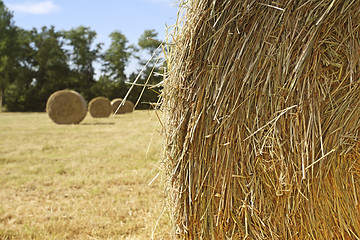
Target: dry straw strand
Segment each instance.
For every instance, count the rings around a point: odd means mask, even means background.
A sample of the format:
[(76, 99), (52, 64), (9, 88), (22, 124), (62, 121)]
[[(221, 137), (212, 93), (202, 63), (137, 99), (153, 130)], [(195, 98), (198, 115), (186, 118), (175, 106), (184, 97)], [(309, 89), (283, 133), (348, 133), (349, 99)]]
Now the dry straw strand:
[(61, 90), (55, 92), (48, 98), (46, 106), (46, 110), (51, 120), (58, 124), (77, 124), (81, 122), (85, 117), (87, 113), (87, 104), (85, 100), (82, 95), (75, 91), (71, 90)]
[(261, 0), (241, 1), (192, 0), (180, 2), (182, 15), (176, 27), (167, 61), (167, 76), (162, 94), (162, 106), (166, 141), (164, 154), (170, 186), (169, 204), (172, 210), (175, 234), (183, 239), (360, 239), (360, 207), (358, 201), (360, 194), (360, 153), (359, 149), (360, 107), (360, 1), (348, 0), (321, 0), (317, 1), (299, 0)]

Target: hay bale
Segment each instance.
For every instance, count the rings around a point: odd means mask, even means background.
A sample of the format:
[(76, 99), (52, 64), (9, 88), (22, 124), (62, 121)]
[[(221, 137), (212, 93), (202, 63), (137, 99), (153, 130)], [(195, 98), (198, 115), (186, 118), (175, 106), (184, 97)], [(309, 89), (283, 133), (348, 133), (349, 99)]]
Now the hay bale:
[(114, 99), (111, 101), (112, 111), (113, 114), (120, 114), (118, 110), (120, 104), (122, 103), (123, 99), (121, 98), (117, 98), (115, 99)]
[(70, 90), (62, 90), (54, 93), (48, 98), (46, 106), (46, 110), (51, 120), (58, 124), (77, 124), (81, 122), (85, 117), (87, 113), (87, 104), (84, 98), (78, 93), (74, 91)]
[(303, 1), (237, 1), (190, 0), (183, 3), (185, 10), (183, 21), (178, 23), (168, 61), (169, 76), (164, 80), (163, 105), (166, 140), (165, 153), (171, 193), (168, 201), (171, 206), (176, 233), (182, 239), (360, 239), (360, 151), (355, 142), (359, 142), (360, 112), (360, 1)]
[(122, 98), (116, 98), (111, 101), (112, 110), (114, 114), (122, 114), (129, 113), (133, 112), (134, 106), (134, 105), (131, 101), (127, 100), (125, 102), (123, 105), (120, 106), (120, 104), (122, 104), (123, 100)]
[(123, 107), (124, 107), (124, 111), (127, 113), (129, 113), (133, 112), (134, 108), (134, 104), (129, 100), (126, 100)]
[(96, 97), (89, 102), (88, 110), (91, 116), (95, 118), (106, 118), (110, 116), (112, 112), (112, 107), (109, 99), (104, 97)]

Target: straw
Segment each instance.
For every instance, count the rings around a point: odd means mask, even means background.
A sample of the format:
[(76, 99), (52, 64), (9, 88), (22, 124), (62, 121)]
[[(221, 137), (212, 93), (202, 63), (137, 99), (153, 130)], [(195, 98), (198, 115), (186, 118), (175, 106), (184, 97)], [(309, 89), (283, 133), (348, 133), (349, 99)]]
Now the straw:
[(180, 239), (360, 239), (360, 158), (359, 143), (360, 117), (360, 1), (344, 0), (294, 1), (290, 0), (264, 1), (237, 1), (191, 0), (180, 2), (179, 19), (176, 25), (170, 52), (167, 59), (167, 77), (163, 82), (162, 101), (164, 132), (166, 140), (164, 155), (169, 181), (169, 200), (175, 232)]

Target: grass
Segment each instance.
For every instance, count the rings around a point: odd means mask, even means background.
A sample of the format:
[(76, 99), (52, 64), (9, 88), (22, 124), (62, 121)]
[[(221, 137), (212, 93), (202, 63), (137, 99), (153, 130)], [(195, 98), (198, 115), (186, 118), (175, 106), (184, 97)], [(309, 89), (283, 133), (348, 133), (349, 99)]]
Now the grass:
[[(167, 212), (163, 213), (164, 205), (164, 178), (160, 166), (161, 138), (159, 132), (161, 127), (153, 111), (135, 111), (134, 113), (102, 119), (93, 119), (88, 115), (80, 125), (57, 125), (50, 120), (46, 113), (0, 113), (0, 239), (152, 239), (170, 239)], [(149, 184), (159, 173), (159, 177)]]

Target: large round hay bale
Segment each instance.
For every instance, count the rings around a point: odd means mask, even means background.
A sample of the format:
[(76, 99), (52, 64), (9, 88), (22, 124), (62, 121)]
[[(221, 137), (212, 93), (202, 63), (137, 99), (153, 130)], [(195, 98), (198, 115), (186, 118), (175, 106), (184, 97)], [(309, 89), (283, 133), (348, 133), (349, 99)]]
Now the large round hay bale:
[(78, 93), (74, 91), (70, 90), (61, 90), (54, 93), (48, 98), (46, 106), (46, 110), (51, 120), (58, 124), (77, 124), (81, 122), (85, 117), (87, 113), (87, 104), (84, 98)]
[(119, 106), (123, 101), (123, 99), (121, 98), (116, 98), (111, 101), (112, 110), (114, 114), (123, 114), (132, 112), (134, 108), (134, 104), (131, 101), (127, 100), (125, 101), (124, 105)]
[(112, 112), (112, 107), (109, 99), (104, 97), (96, 97), (90, 101), (88, 106), (88, 110), (91, 116), (95, 118), (106, 118), (110, 116)]
[(167, 71), (169, 75), (164, 81), (162, 108), (164, 113), (165, 153), (171, 193), (169, 201), (173, 215), (174, 228), (179, 239), (335, 239), (360, 239), (360, 152), (357, 146), (360, 134), (360, 1), (335, 0), (323, 1), (296, 0), (256, 1), (238, 1), (190, 0), (180, 3), (185, 12), (173, 34), (174, 42), (170, 49)]

